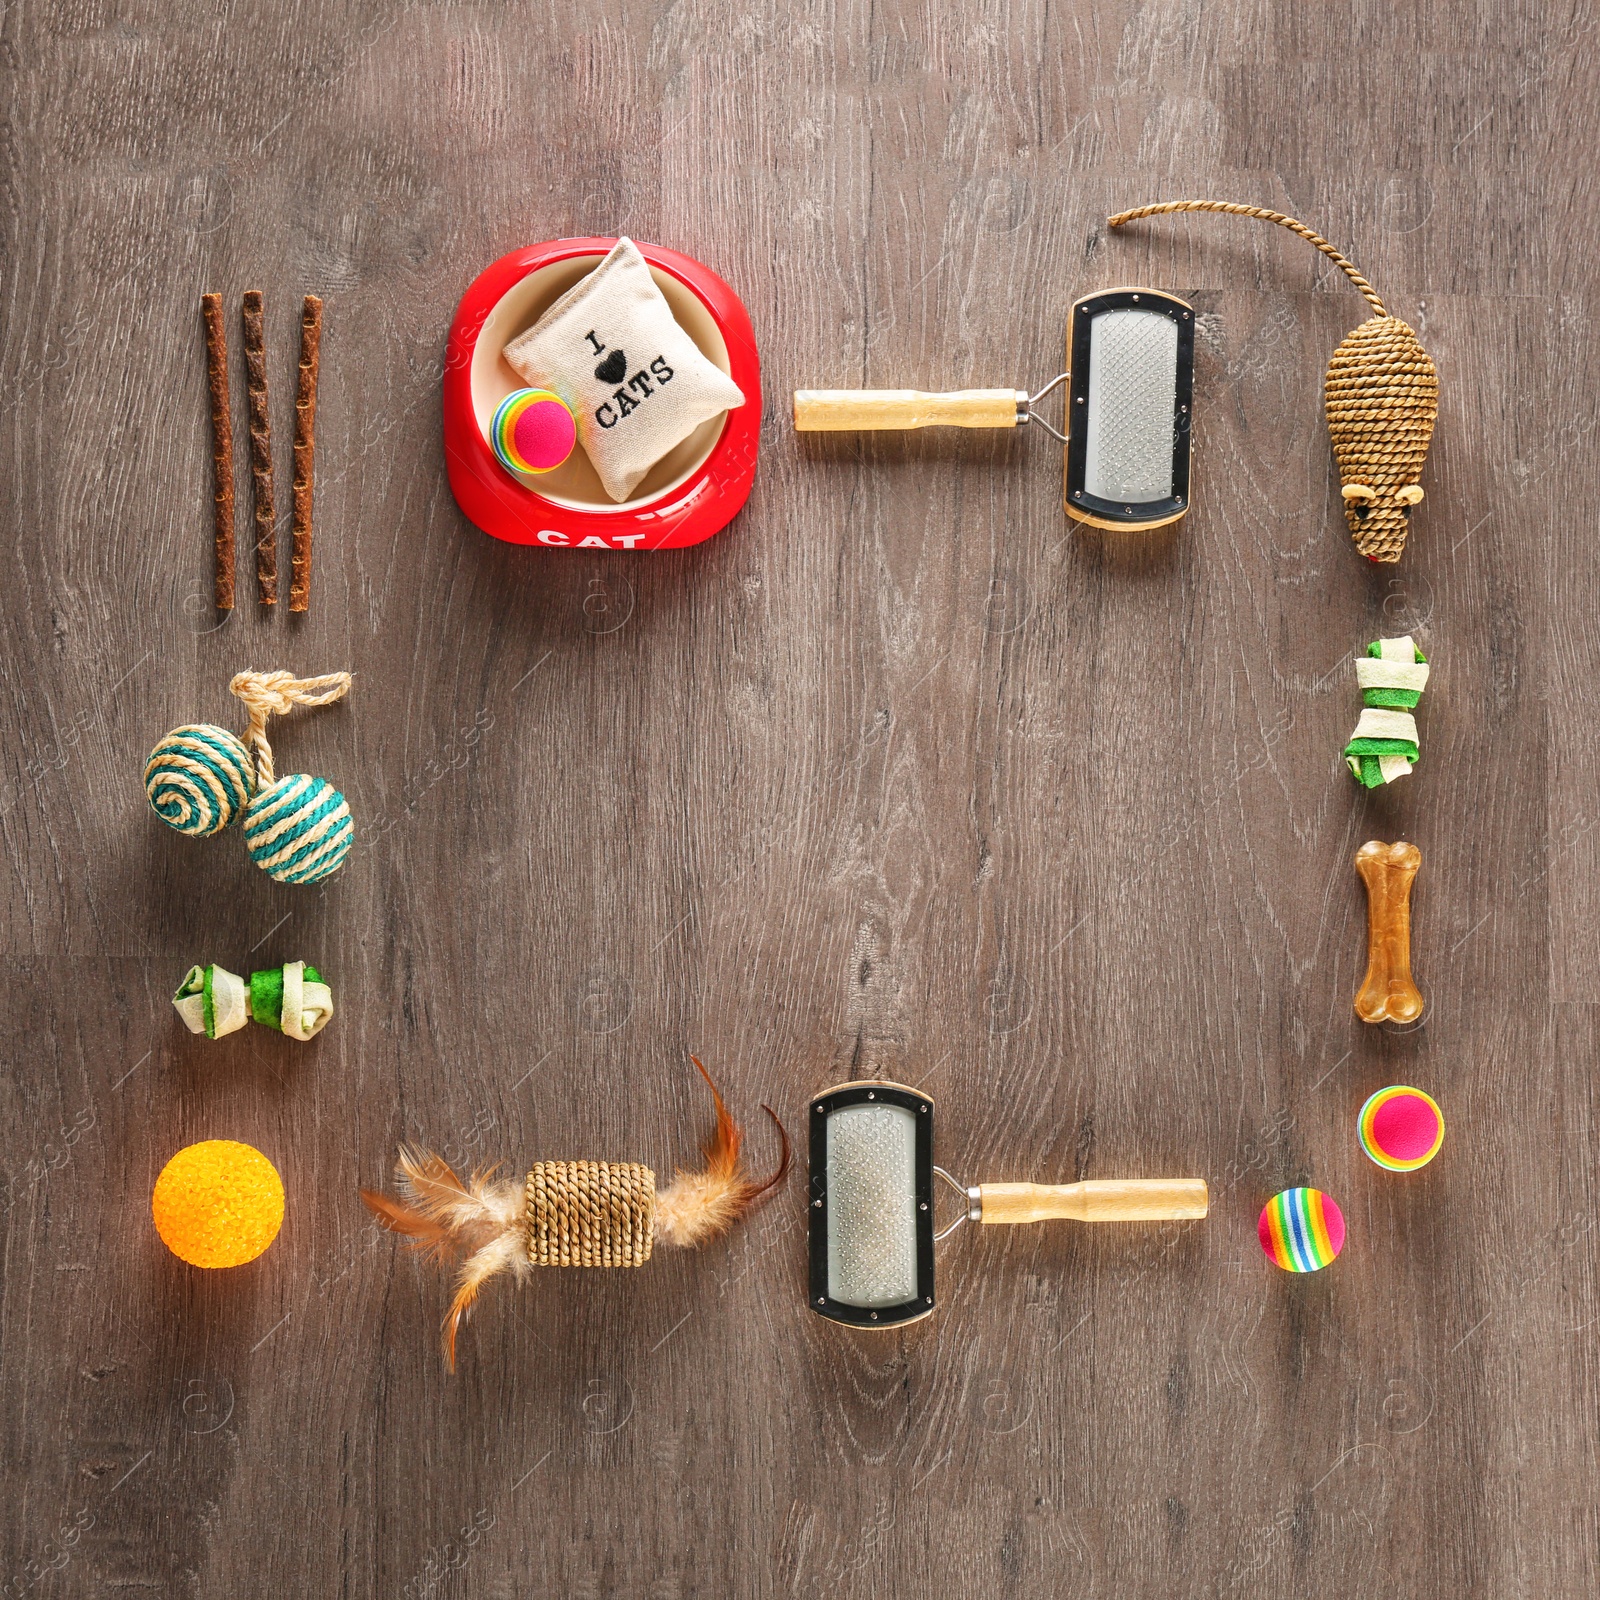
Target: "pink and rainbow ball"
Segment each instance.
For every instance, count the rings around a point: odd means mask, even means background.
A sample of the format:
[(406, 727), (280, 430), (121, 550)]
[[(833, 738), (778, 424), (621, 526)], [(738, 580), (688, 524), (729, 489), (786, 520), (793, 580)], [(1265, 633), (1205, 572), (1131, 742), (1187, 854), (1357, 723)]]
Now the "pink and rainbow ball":
[(1258, 1237), (1264, 1253), (1280, 1268), (1295, 1273), (1315, 1272), (1331, 1264), (1343, 1248), (1346, 1233), (1343, 1215), (1333, 1199), (1315, 1188), (1299, 1187), (1280, 1192), (1265, 1205), (1258, 1220)]
[(554, 470), (569, 458), (576, 443), (576, 427), (571, 411), (560, 397), (547, 389), (525, 388), (513, 392), (496, 408), (489, 431), (491, 447), (500, 463), (510, 471), (538, 475)]
[(1439, 1105), (1425, 1092), (1406, 1086), (1390, 1086), (1376, 1092), (1363, 1104), (1357, 1122), (1362, 1149), (1373, 1162), (1388, 1171), (1408, 1172), (1417, 1170), (1432, 1160), (1444, 1143), (1444, 1119)]

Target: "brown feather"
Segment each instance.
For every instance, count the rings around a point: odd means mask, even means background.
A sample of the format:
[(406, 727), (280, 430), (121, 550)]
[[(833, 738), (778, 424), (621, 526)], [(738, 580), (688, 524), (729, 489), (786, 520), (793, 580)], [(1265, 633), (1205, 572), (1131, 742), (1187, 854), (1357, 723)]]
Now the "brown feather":
[(396, 1170), (401, 1189), (412, 1199), (422, 1214), (462, 1233), (478, 1225), (501, 1227), (513, 1220), (520, 1210), (521, 1186), (494, 1183), (497, 1167), (474, 1172), (468, 1184), (463, 1184), (443, 1158), (427, 1150), (417, 1151), (401, 1146)]
[(792, 1157), (785, 1128), (769, 1106), (763, 1106), (778, 1129), (782, 1147), (778, 1169), (759, 1183), (744, 1172), (740, 1156), (744, 1133), (728, 1111), (718, 1090), (700, 1060), (690, 1057), (713, 1093), (716, 1115), (716, 1130), (704, 1150), (705, 1168), (696, 1174), (678, 1170), (672, 1184), (657, 1195), (656, 1234), (661, 1243), (690, 1249), (726, 1231), (786, 1178)]
[(384, 1229), (403, 1235), (412, 1247), (427, 1255), (441, 1255), (451, 1253), (454, 1241), (451, 1231), (441, 1223), (417, 1210), (391, 1199), (380, 1192), (363, 1189), (358, 1194)]
[(402, 1201), (365, 1189), (359, 1193), (380, 1224), (404, 1237), (411, 1246), (427, 1256), (444, 1259), (466, 1252), (452, 1303), (444, 1319), (443, 1343), (450, 1370), (454, 1372), (456, 1334), (484, 1282), (509, 1269), (522, 1279), (528, 1272), (524, 1198), (520, 1184), (495, 1181), (495, 1169), (475, 1172), (465, 1185), (445, 1160), (432, 1152), (401, 1147), (396, 1169)]
[(530, 1270), (525, 1241), (517, 1230), (508, 1229), (492, 1239), (464, 1262), (457, 1280), (456, 1291), (443, 1322), (442, 1341), (449, 1371), (454, 1374), (456, 1336), (483, 1284), (500, 1273), (511, 1269), (519, 1280), (525, 1278)]

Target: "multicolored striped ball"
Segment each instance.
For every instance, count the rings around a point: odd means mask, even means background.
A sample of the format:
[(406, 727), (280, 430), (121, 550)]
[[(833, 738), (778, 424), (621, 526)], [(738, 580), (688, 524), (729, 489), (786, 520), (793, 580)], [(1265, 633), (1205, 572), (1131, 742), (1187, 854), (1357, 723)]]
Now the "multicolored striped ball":
[(186, 725), (171, 731), (153, 750), (144, 769), (144, 785), (152, 810), (171, 827), (188, 836), (210, 836), (228, 827), (249, 802), (256, 783), (253, 759), (242, 741), (227, 730), (211, 725)]
[(353, 839), (353, 823), (345, 797), (324, 779), (292, 773), (256, 795), (246, 807), (243, 824), (246, 845), (252, 860), (278, 882), (297, 884), (314, 883), (336, 872), (348, 855)]
[(1345, 1224), (1339, 1208), (1331, 1198), (1315, 1188), (1296, 1187), (1279, 1193), (1261, 1210), (1257, 1232), (1264, 1252), (1279, 1268), (1298, 1273), (1316, 1271), (1330, 1264), (1339, 1254), (1345, 1240)]
[(1359, 1137), (1364, 1151), (1373, 1162), (1388, 1171), (1405, 1172), (1415, 1171), (1430, 1162), (1441, 1148), (1444, 1136), (1444, 1121), (1440, 1107), (1427, 1093), (1407, 1086), (1390, 1086), (1375, 1092), (1362, 1106), (1358, 1120)]
[(576, 427), (571, 411), (560, 397), (547, 389), (527, 388), (514, 391), (497, 407), (490, 426), (490, 442), (497, 459), (509, 470), (536, 475), (554, 470), (569, 458), (576, 442)]

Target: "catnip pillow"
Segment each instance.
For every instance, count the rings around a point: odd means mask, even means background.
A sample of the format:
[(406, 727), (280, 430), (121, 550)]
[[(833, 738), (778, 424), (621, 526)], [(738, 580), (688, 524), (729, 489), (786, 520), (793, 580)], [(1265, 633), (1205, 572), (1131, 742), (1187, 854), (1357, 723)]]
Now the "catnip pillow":
[(595, 269), (559, 298), (533, 326), (504, 347), (504, 358), (528, 385), (554, 390), (572, 409), (579, 438), (612, 500), (625, 501), (652, 467), (704, 421), (745, 402), (740, 387), (703, 355), (677, 322), (638, 248), (624, 236)]

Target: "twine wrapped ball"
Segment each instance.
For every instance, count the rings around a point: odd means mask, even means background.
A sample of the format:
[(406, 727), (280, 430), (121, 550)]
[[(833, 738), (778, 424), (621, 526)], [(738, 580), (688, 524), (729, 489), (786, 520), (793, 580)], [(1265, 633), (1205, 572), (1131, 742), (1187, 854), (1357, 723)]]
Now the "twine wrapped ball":
[(237, 736), (215, 725), (186, 725), (170, 731), (153, 750), (144, 769), (145, 790), (152, 810), (168, 825), (183, 834), (197, 837), (210, 836), (227, 828), (245, 807), (255, 790), (255, 766), (249, 751)]
[(1339, 1255), (1345, 1240), (1345, 1224), (1338, 1205), (1328, 1196), (1315, 1188), (1299, 1187), (1280, 1192), (1263, 1207), (1258, 1223), (1258, 1236), (1264, 1252), (1277, 1266), (1293, 1273), (1309, 1273), (1327, 1266)]
[(325, 779), (293, 773), (260, 790), (246, 806), (243, 825), (246, 845), (252, 860), (278, 882), (305, 885), (322, 880), (338, 870), (348, 856), (353, 840), (353, 823), (346, 798)]
[(166, 1164), (158, 1178), (152, 1195), (152, 1215), (159, 1235), (173, 1253), (189, 1264), (206, 1269), (243, 1265), (261, 1255), (278, 1235), (284, 1217), (285, 1203), (283, 1184), (274, 1166), (261, 1152), (246, 1144), (229, 1140), (207, 1140), (182, 1149)]

